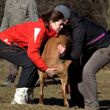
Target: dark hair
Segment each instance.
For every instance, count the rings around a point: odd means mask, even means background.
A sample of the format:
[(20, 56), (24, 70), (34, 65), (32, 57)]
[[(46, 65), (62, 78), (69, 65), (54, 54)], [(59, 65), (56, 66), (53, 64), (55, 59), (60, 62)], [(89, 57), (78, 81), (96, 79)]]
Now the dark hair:
[(63, 14), (55, 10), (51, 10), (53, 11), (49, 11), (48, 13), (42, 15), (41, 18), (42, 18), (44, 23), (45, 23), (46, 28), (49, 29), (49, 21), (52, 20), (54, 22), (59, 20), (60, 19), (64, 19), (64, 18)]

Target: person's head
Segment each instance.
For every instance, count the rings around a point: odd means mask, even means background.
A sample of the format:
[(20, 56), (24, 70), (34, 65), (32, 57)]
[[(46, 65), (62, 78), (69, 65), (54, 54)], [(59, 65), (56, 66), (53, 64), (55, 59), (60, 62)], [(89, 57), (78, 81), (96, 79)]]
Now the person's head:
[(50, 26), (55, 30), (58, 32), (62, 29), (64, 24), (66, 24), (68, 20), (70, 17), (70, 12), (69, 8), (64, 5), (59, 5), (55, 7), (54, 6), (53, 10), (52, 10), (46, 14), (41, 16), (43, 17), (42, 18), (45, 23), (47, 28), (49, 29)]
[(70, 17), (70, 10), (66, 5), (60, 4), (61, 5), (57, 5), (54, 7), (54, 11), (55, 10), (63, 14), (65, 22), (66, 23), (67, 23)]

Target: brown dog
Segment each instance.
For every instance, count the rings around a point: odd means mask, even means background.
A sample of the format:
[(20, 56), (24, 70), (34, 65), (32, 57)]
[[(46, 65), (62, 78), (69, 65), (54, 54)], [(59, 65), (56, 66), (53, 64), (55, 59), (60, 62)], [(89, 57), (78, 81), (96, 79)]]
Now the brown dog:
[[(62, 90), (62, 93), (64, 101), (64, 106), (70, 107), (69, 106), (69, 104), (67, 99), (66, 92), (68, 81), (68, 66), (70, 65), (71, 61), (72, 60), (63, 60), (62, 62), (61, 57), (58, 51), (57, 47), (60, 42), (64, 47), (65, 45), (66, 50), (65, 48), (65, 53), (67, 52), (70, 47), (70, 41), (68, 36), (67, 38), (67, 35), (60, 34), (58, 37), (59, 38), (50, 38), (47, 42), (45, 46), (44, 50), (42, 54), (42, 56), (44, 60), (49, 67), (55, 67), (59, 70), (54, 74), (57, 75), (61, 82), (62, 88), (61, 86)], [(47, 74), (46, 74), (39, 70), (38, 72), (39, 76), (40, 86), (40, 97), (39, 101), (42, 105), (43, 103), (43, 92), (45, 79), (48, 78)]]

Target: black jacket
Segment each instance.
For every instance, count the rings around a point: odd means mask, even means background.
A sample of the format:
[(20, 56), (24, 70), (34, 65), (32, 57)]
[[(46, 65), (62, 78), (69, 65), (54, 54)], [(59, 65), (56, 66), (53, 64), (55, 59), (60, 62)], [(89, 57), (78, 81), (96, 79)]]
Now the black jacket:
[[(84, 54), (85, 50), (87, 53), (88, 49), (90, 51), (94, 49), (94, 50), (98, 50), (96, 49), (101, 48), (109, 45), (110, 43), (110, 34), (106, 32), (106, 30), (104, 28), (99, 25), (94, 23), (94, 22), (88, 20), (83, 17), (79, 16), (78, 14), (73, 11), (71, 11), (71, 16), (70, 21), (72, 32), (72, 49), (71, 56), (73, 60), (79, 60), (82, 54)], [(95, 39), (102, 34), (105, 33), (104, 37), (93, 43), (88, 45), (88, 44), (91, 40)]]

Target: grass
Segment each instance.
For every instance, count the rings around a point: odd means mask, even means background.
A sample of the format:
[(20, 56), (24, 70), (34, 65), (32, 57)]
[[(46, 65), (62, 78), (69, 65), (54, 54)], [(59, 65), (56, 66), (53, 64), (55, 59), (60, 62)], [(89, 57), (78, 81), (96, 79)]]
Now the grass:
[[(0, 87), (0, 110), (84, 110), (82, 109), (74, 109), (74, 107), (68, 108), (64, 107), (63, 105), (63, 101), (61, 93), (59, 80), (57, 78), (58, 83), (57, 84), (53, 83), (53, 80), (49, 79), (51, 80), (46, 81), (45, 92), (44, 96), (45, 94), (44, 104), (43, 106), (39, 104), (38, 105), (39, 91), (39, 87), (40, 86), (36, 87), (34, 94), (35, 98), (35, 102), (34, 104), (22, 105), (11, 105), (10, 103), (13, 98), (15, 90), (15, 87)], [(98, 75), (97, 73), (98, 90), (99, 99), (100, 105), (102, 109), (100, 110), (110, 110), (109, 107), (110, 109), (110, 69), (107, 67), (100, 71)], [(0, 60), (0, 84), (2, 83), (7, 75), (8, 74), (6, 74), (8, 70), (7, 71), (8, 63), (6, 61), (2, 60)], [(18, 78), (19, 76), (18, 75), (16, 82), (17, 84)], [(70, 97), (68, 94), (68, 98), (70, 101)]]

